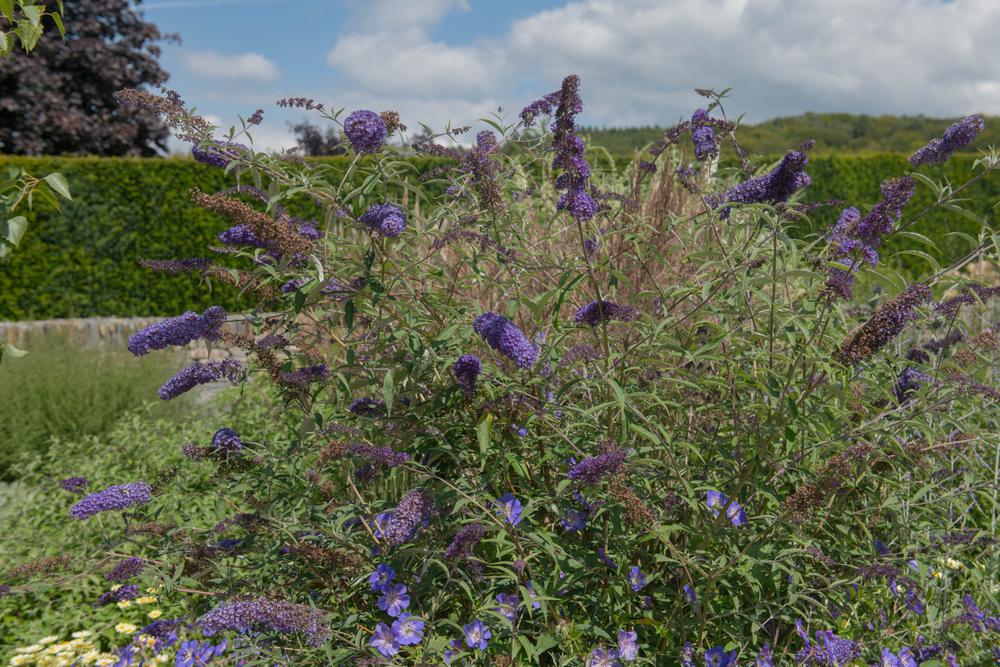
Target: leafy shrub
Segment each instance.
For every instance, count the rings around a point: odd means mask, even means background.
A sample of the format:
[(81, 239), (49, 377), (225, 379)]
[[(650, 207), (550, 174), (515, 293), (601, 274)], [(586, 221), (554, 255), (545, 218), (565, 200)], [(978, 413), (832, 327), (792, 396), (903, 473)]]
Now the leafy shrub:
[[(0, 453), (0, 479), (15, 479), (21, 474), (16, 463), (21, 457), (43, 455), (52, 438), (68, 439), (105, 433), (126, 412), (152, 400), (151, 393), (176, 360), (169, 357), (137, 359), (120, 350), (112, 350), (97, 346), (82, 346), (66, 335), (49, 334), (34, 337), (25, 345), (32, 351), (24, 357), (7, 360), (0, 368), (0, 441), (5, 443)], [(155, 405), (154, 413), (163, 417), (178, 416), (191, 406), (186, 402), (182, 405)]]
[[(121, 622), (142, 626), (141, 620), (153, 607), (163, 609), (165, 621), (183, 612), (189, 595), (176, 588), (192, 588), (195, 582), (158, 563), (146, 563), (141, 578), (128, 581), (144, 592), (150, 587), (159, 587), (160, 605), (123, 609), (114, 604), (93, 609), (94, 600), (111, 585), (104, 575), (123, 558), (110, 556), (94, 563), (87, 559), (90, 553), (105, 552), (105, 535), (86, 524), (64, 524), (67, 507), (80, 497), (60, 488), (59, 480), (73, 477), (89, 480), (92, 487), (106, 487), (121, 479), (145, 478), (151, 481), (170, 479), (172, 488), (183, 491), (189, 498), (168, 512), (184, 515), (184, 529), (199, 539), (216, 539), (212, 529), (229, 511), (211, 493), (214, 465), (184, 458), (183, 446), (211, 435), (214, 421), (223, 420), (238, 428), (261, 433), (274, 433), (267, 409), (274, 397), (249, 384), (242, 396), (227, 392), (204, 406), (203, 415), (189, 412), (186, 420), (162, 419), (163, 409), (149, 404), (120, 413), (111, 427), (97, 434), (53, 439), (46, 452), (24, 451), (18, 460), (18, 480), (0, 484), (0, 520), (5, 538), (0, 549), (0, 579), (15, 585), (45, 577), (47, 563), (56, 585), (66, 577), (73, 583), (0, 598), (0, 661), (11, 657), (4, 652), (33, 643), (40, 637), (54, 635), (67, 640), (74, 631), (94, 632), (88, 639), (106, 650), (128, 644), (133, 636), (120, 634), (113, 627)], [(132, 525), (131, 539), (144, 530), (172, 530), (174, 539), (182, 540), (187, 533), (169, 526), (176, 516), (149, 517), (148, 526)], [(115, 553), (133, 553), (128, 543), (115, 546)]]
[[(856, 664), (943, 661), (986, 664), (997, 629), (995, 544), (997, 431), (996, 332), (985, 305), (999, 290), (965, 281), (958, 272), (973, 259), (996, 263), (998, 243), (985, 223), (971, 252), (911, 284), (878, 261), (923, 214), (909, 203), (917, 187), (939, 187), (918, 172), (885, 182), (875, 206), (843, 210), (831, 230), (803, 239), (788, 233), (816, 210), (801, 201), (813, 181), (805, 145), (768, 170), (717, 171), (718, 141), (736, 141), (712, 91), (707, 108), (668, 132), (646, 161), (621, 174), (590, 165), (575, 126), (579, 80), (568, 76), (560, 90), (526, 107), (519, 122), (481, 133), (448, 175), (451, 185), (436, 205), (417, 208), (396, 193), (410, 166), (381, 142), (399, 126), (395, 114), (355, 111), (344, 119), (305, 99), (285, 100), (339, 123), (358, 158), (336, 179), (328, 163), (312, 165), (254, 153), (229, 136), (220, 141), (177, 100), (129, 90), (123, 100), (167, 111), (179, 135), (197, 142), (198, 156), (252, 187), (246, 200), (194, 191), (191, 199), (229, 224), (230, 257), (254, 268), (238, 275), (254, 336), (229, 331), (216, 308), (138, 333), (130, 348), (140, 353), (201, 338), (243, 347), (250, 357), (185, 367), (158, 390), (166, 401), (209, 381), (268, 380), (279, 393), (271, 419), (239, 425), (220, 418), (217, 431), (184, 448), (186, 456), (215, 471), (202, 488), (181, 475), (103, 477), (73, 506), (70, 532), (105, 531), (101, 542), (83, 536), (77, 557), (94, 562), (121, 548), (157, 564), (165, 587), (185, 576), (191, 595), (180, 618), (211, 638), (228, 637), (241, 645), (223, 659), (251, 664), (434, 663), (588, 665), (645, 664)], [(230, 516), (208, 535), (192, 513), (211, 504)], [(179, 531), (136, 536), (129, 525), (169, 519)], [(987, 179), (1000, 164), (996, 151), (974, 164), (973, 182)], [(320, 216), (307, 224), (288, 213), (303, 200), (320, 204)], [(677, 146), (694, 138), (703, 162), (681, 165)], [(39, 595), (41, 583), (14, 582), (10, 596)], [(555, 111), (550, 135), (534, 128), (537, 118)], [(938, 207), (956, 206), (958, 188), (941, 196)]]
[[(73, 184), (76, 200), (65, 205), (62, 215), (47, 210), (26, 215), (32, 224), (18, 251), (17, 261), (0, 267), (0, 319), (15, 320), (86, 316), (168, 316), (186, 309), (203, 309), (214, 303), (232, 309), (240, 303), (238, 290), (213, 279), (209, 291), (193, 277), (150, 273), (137, 264), (140, 259), (207, 256), (207, 246), (216, 245), (221, 221), (193, 205), (182, 195), (195, 185), (209, 193), (229, 186), (221, 171), (189, 160), (149, 160), (106, 158), (5, 158), (0, 161), (39, 172), (59, 168)], [(815, 184), (806, 194), (808, 202), (839, 198), (851, 203), (877, 199), (879, 182), (901, 172), (906, 160), (900, 155), (819, 157), (809, 161)], [(952, 212), (937, 210), (911, 228), (934, 245), (915, 238), (898, 238), (887, 263), (915, 278), (928, 269), (927, 259), (909, 253), (916, 251), (951, 260), (970, 250), (972, 241), (955, 233), (976, 234), (977, 223)], [(408, 157), (412, 170), (406, 183), (412, 199), (418, 191), (431, 200), (440, 197), (444, 189), (439, 179), (423, 180), (431, 171), (449, 162), (438, 158)], [(988, 214), (1000, 193), (996, 180), (982, 180), (963, 192), (963, 208), (981, 217)], [(927, 171), (933, 177), (959, 183), (974, 159), (962, 156)], [(817, 210), (811, 222), (799, 221), (789, 232), (802, 237), (828, 229), (837, 212)], [(329, 178), (336, 183), (351, 158), (326, 158), (312, 162), (329, 166)], [(293, 207), (302, 217), (313, 217), (318, 213), (311, 203), (299, 201)], [(931, 191), (921, 190), (913, 208), (932, 202)], [(616, 169), (626, 169), (629, 160), (614, 161)], [(402, 187), (391, 186), (396, 197), (402, 197)], [(358, 185), (362, 180), (355, 171), (351, 181)], [(594, 150), (592, 158), (605, 160)], [(530, 173), (541, 173), (533, 164)]]

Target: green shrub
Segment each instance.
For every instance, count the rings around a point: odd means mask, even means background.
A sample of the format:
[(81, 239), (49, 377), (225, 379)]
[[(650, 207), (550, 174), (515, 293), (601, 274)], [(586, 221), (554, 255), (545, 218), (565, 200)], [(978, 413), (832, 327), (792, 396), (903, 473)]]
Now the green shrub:
[[(100, 346), (84, 346), (61, 333), (32, 337), (20, 346), (30, 350), (25, 357), (7, 359), (0, 367), (0, 440), (4, 445), (0, 450), (0, 479), (16, 479), (22, 474), (14, 462), (27, 455), (44, 455), (51, 439), (69, 439), (105, 433), (125, 412), (156, 399), (152, 392), (182, 364), (181, 355), (151, 356), (137, 359), (125, 351), (108, 349)], [(188, 403), (163, 405), (156, 403), (152, 414), (165, 418), (177, 416), (190, 407)]]
[[(0, 543), (0, 581), (15, 585), (32, 581), (32, 577), (10, 577), (7, 572), (27, 563), (64, 554), (71, 557), (67, 566), (52, 574), (57, 577), (73, 577), (73, 587), (53, 587), (0, 598), (0, 664), (7, 664), (8, 651), (32, 638), (55, 634), (63, 637), (82, 628), (104, 636), (105, 646), (115, 635), (111, 627), (126, 616), (114, 606), (93, 610), (93, 600), (109, 586), (102, 576), (109, 565), (96, 566), (79, 556), (86, 549), (99, 549), (105, 536), (85, 525), (66, 521), (68, 508), (80, 498), (59, 488), (58, 481), (66, 477), (81, 476), (93, 482), (94, 487), (104, 487), (124, 478), (158, 480), (161, 489), (171, 488), (188, 496), (182, 505), (170, 507), (170, 514), (186, 516), (184, 528), (196, 535), (211, 535), (211, 528), (228, 513), (228, 508), (209, 492), (215, 466), (183, 457), (183, 444), (208, 440), (220, 421), (238, 429), (273, 435), (272, 394), (252, 384), (242, 392), (232, 390), (225, 392), (196, 412), (185, 410), (186, 420), (163, 419), (161, 406), (149, 404), (116, 415), (115, 422), (99, 434), (54, 437), (45, 452), (20, 451), (17, 460), (19, 479), (10, 483), (0, 482), (0, 519), (4, 539)], [(160, 598), (180, 600), (184, 595), (171, 589), (193, 583), (182, 578), (169, 585)], [(174, 574), (150, 564), (147, 574), (148, 586)], [(149, 396), (149, 388), (137, 388), (137, 396)]]

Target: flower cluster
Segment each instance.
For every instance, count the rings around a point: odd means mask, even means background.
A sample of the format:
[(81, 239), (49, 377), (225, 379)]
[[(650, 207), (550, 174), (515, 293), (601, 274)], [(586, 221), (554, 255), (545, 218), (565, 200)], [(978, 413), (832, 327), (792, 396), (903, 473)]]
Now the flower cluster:
[(510, 359), (520, 368), (529, 369), (533, 366), (537, 358), (538, 350), (518, 328), (507, 318), (492, 312), (488, 312), (477, 317), (473, 325), (474, 332), (480, 335), (492, 348)]
[[(708, 203), (714, 207), (729, 203), (740, 203), (744, 204), (761, 203), (779, 204), (786, 201), (797, 191), (811, 184), (811, 178), (804, 170), (808, 160), (806, 149), (788, 152), (771, 172), (745, 181), (735, 186), (721, 195), (715, 195), (707, 198)], [(719, 213), (720, 218), (728, 219), (732, 207), (724, 206)]]
[(405, 212), (397, 206), (388, 203), (374, 204), (359, 217), (358, 221), (383, 236), (389, 238), (398, 236), (406, 229), (407, 219)]
[(218, 306), (211, 306), (202, 315), (189, 311), (179, 316), (167, 319), (140, 330), (128, 338), (128, 348), (131, 353), (137, 356), (145, 355), (151, 351), (164, 349), (170, 346), (183, 346), (197, 339), (216, 340), (219, 336), (219, 330), (226, 318), (226, 311)]
[(714, 156), (718, 154), (718, 146), (716, 140), (715, 132), (710, 122), (710, 118), (706, 109), (697, 109), (691, 117), (691, 135), (696, 159), (703, 160)]
[(161, 386), (158, 391), (159, 397), (163, 400), (170, 400), (177, 397), (199, 385), (211, 383), (225, 379), (235, 385), (244, 369), (243, 364), (233, 358), (220, 361), (196, 362), (180, 371)]
[(227, 631), (246, 632), (257, 627), (278, 633), (298, 633), (303, 634), (310, 645), (318, 646), (325, 642), (330, 633), (329, 623), (325, 614), (311, 606), (278, 599), (259, 598), (229, 602), (221, 604), (198, 619), (198, 623), (205, 636), (212, 636), (217, 633)]
[(835, 358), (843, 363), (856, 366), (869, 359), (902, 331), (907, 324), (917, 319), (915, 308), (921, 304), (929, 301), (931, 296), (930, 288), (920, 283), (916, 283), (906, 288), (901, 294), (887, 302), (854, 334), (844, 341), (836, 353)]
[(596, 456), (586, 458), (572, 466), (567, 473), (567, 478), (591, 486), (608, 477), (617, 473), (629, 455), (628, 450), (612, 445), (605, 448), (604, 452)]
[(348, 115), (343, 124), (344, 132), (356, 152), (360, 154), (369, 154), (377, 152), (385, 142), (388, 133), (385, 122), (379, 114), (369, 110), (357, 110)]
[(476, 355), (462, 355), (455, 363), (452, 370), (455, 377), (458, 383), (468, 395), (475, 394), (476, 388), (476, 383), (482, 369), (481, 361)]
[(579, 324), (583, 324), (594, 327), (604, 322), (615, 321), (621, 321), (626, 322), (634, 320), (638, 315), (637, 311), (632, 307), (602, 300), (591, 302), (579, 308), (573, 319)]
[(84, 520), (102, 512), (123, 510), (132, 507), (148, 503), (152, 497), (152, 487), (147, 482), (138, 481), (132, 483), (120, 485), (114, 485), (95, 493), (88, 495), (72, 506), (70, 510), (70, 515), (79, 520)]
[(129, 557), (117, 563), (105, 576), (108, 581), (123, 582), (138, 576), (144, 568), (145, 562), (142, 558), (136, 557)]
[(946, 161), (952, 153), (970, 144), (981, 131), (985, 130), (985, 121), (983, 116), (977, 114), (968, 116), (953, 124), (946, 129), (942, 137), (933, 139), (925, 146), (913, 153), (909, 158), (910, 163), (915, 166), (939, 164)]
[(865, 265), (875, 266), (879, 263), (878, 247), (902, 215), (902, 209), (915, 193), (915, 181), (909, 177), (886, 180), (881, 187), (883, 198), (863, 217), (856, 208), (851, 207), (843, 210), (839, 219), (829, 233), (831, 259), (845, 267), (830, 267), (827, 285), (831, 292), (845, 299), (851, 298), (853, 294), (853, 275)]

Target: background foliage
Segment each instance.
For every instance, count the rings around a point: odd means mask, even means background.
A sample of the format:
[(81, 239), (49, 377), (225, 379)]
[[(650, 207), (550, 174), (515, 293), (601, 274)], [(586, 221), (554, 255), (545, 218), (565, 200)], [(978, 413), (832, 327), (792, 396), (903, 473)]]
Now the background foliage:
[[(204, 256), (226, 225), (222, 219), (193, 205), (183, 194), (196, 185), (207, 191), (221, 190), (232, 183), (222, 171), (185, 159), (151, 160), (79, 158), (1, 158), (0, 165), (18, 166), (37, 172), (59, 170), (73, 185), (74, 201), (65, 203), (62, 212), (43, 210), (25, 213), (30, 225), (18, 251), (18, 261), (0, 266), (0, 319), (15, 320), (94, 316), (171, 316), (188, 309), (201, 310), (214, 303), (231, 308), (238, 302), (236, 289), (216, 284), (207, 292), (194, 278), (151, 273), (137, 264), (139, 259)], [(880, 180), (902, 171), (906, 158), (901, 155), (816, 157), (810, 160), (809, 172), (814, 175), (814, 185), (807, 190), (806, 201), (843, 200), (848, 205), (862, 206), (878, 200)], [(935, 244), (936, 250), (917, 240), (898, 238), (883, 252), (890, 265), (913, 275), (928, 268), (927, 260), (901, 251), (928, 251), (945, 261), (956, 258), (972, 248), (972, 241), (951, 232), (974, 233), (979, 224), (956, 212), (935, 211), (912, 228)], [(422, 180), (434, 169), (452, 163), (442, 158), (411, 158), (408, 186), (430, 200), (442, 194), (447, 184), (438, 179)], [(1000, 193), (1000, 183), (985, 179), (962, 194), (964, 207), (980, 217), (990, 212)], [(838, 206), (814, 211), (811, 222), (801, 221), (789, 231), (802, 238), (824, 231), (840, 212)], [(926, 170), (930, 176), (957, 182), (969, 169), (973, 157), (957, 156), (942, 166)], [(336, 180), (351, 161), (346, 156), (315, 160), (330, 168), (328, 179)], [(922, 208), (932, 202), (933, 195), (924, 188), (910, 205)], [(313, 206), (299, 202), (293, 206), (298, 214), (309, 218), (317, 213)], [(391, 193), (401, 197), (402, 187), (393, 184)], [(618, 158), (617, 169), (626, 168), (628, 159)], [(355, 171), (354, 184), (361, 182)]]

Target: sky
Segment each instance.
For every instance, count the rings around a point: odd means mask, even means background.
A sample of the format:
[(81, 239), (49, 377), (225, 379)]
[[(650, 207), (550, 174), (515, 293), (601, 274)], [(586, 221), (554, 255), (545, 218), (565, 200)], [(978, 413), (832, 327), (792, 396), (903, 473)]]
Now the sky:
[(497, 112), (512, 120), (523, 106), (557, 88), (565, 74), (579, 74), (585, 107), (581, 124), (602, 127), (673, 124), (703, 103), (693, 88), (733, 88), (726, 111), (752, 122), (809, 111), (954, 117), (976, 112), (1000, 115), (1000, 58), (993, 44), (1000, 31), (1000, 0), (419, 0), (144, 0), (140, 10), (165, 33), (178, 33), (180, 44), (164, 44), (161, 62), (171, 76), (168, 83), (202, 114), (226, 128), (261, 107), (266, 121), (253, 132), (255, 148), (278, 149), (295, 145), (289, 125), (308, 114), (275, 108), (276, 99), (294, 96), (313, 98), (330, 108), (396, 110), (410, 128), (473, 125)]

